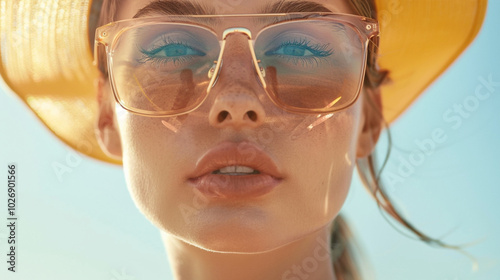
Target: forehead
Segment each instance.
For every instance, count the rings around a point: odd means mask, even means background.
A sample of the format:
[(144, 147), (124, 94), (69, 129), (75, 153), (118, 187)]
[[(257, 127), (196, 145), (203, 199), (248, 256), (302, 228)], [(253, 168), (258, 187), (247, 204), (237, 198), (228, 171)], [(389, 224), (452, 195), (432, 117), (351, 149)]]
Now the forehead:
[[(242, 14), (270, 12), (270, 9), (283, 8), (287, 12), (295, 12), (314, 11), (310, 10), (303, 10), (304, 8), (309, 9), (316, 11), (329, 11), (339, 13), (353, 13), (352, 10), (346, 0), (312, 0), (308, 1), (294, 0), (152, 0), (117, 0), (117, 20), (133, 18), (139, 11), (145, 7), (154, 5), (156, 9), (160, 6), (171, 11), (179, 10), (178, 3), (195, 4), (190, 6), (197, 6), (201, 7), (206, 11), (210, 13), (221, 14)], [(158, 11), (157, 15), (161, 15), (163, 11)], [(272, 12), (284, 12), (282, 10)]]

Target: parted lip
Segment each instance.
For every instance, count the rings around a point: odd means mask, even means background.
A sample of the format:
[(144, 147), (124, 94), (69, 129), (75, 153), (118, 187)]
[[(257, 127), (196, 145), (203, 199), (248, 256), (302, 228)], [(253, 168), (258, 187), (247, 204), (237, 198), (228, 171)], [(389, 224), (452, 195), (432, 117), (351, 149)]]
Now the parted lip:
[(195, 169), (188, 177), (191, 179), (195, 179), (204, 175), (210, 174), (215, 171), (228, 166), (246, 166), (258, 171), (261, 174), (266, 174), (278, 179), (282, 179), (283, 177), (274, 161), (261, 148), (254, 144), (246, 141), (241, 142), (223, 142), (208, 151), (197, 161)]

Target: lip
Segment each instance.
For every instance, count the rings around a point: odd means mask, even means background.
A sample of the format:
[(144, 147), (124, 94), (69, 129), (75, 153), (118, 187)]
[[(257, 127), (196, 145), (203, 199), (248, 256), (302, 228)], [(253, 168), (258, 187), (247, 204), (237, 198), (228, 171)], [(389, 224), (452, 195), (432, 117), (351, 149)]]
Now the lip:
[[(207, 152), (197, 161), (195, 170), (189, 177), (188, 181), (199, 191), (208, 197), (229, 199), (258, 197), (270, 192), (284, 179), (274, 161), (259, 147), (249, 142), (224, 142), (211, 149)], [(227, 166), (236, 166), (234, 165), (246, 166), (259, 171), (259, 174), (239, 175), (212, 174), (212, 172)]]

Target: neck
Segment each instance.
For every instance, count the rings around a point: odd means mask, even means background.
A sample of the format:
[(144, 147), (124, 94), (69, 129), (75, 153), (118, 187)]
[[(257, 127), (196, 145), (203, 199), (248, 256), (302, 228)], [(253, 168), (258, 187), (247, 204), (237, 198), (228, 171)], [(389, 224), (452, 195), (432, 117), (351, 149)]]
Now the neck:
[(335, 280), (330, 251), (330, 234), (329, 227), (327, 226), (320, 230), (310, 234), (299, 240), (268, 252), (252, 254), (243, 254), (211, 252), (189, 244), (169, 234), (162, 232), (162, 237), (171, 265), (172, 270), (176, 280), (196, 279), (201, 280), (230, 280), (238, 279), (242, 280), (269, 279), (297, 280), (301, 279), (316, 280)]

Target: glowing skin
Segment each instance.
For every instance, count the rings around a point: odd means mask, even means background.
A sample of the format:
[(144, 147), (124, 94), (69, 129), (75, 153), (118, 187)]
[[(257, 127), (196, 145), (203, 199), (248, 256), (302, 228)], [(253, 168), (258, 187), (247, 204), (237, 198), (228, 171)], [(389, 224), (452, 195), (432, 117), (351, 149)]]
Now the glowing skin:
[[(367, 136), (362, 133), (365, 121), (362, 95), (352, 107), (332, 115), (300, 115), (285, 112), (271, 103), (258, 81), (242, 35), (236, 35), (227, 42), (223, 66), (217, 82), (206, 101), (195, 112), (175, 118), (149, 118), (128, 113), (118, 105), (112, 105), (111, 94), (108, 86), (102, 84), (101, 91), (106, 101), (101, 102), (101, 118), (113, 119), (100, 128), (104, 147), (110, 152), (122, 158), (128, 187), (134, 201), (140, 210), (161, 232), (176, 279), (306, 279), (334, 279), (330, 258), (325, 259), (321, 244), (329, 242), (329, 226), (341, 208), (349, 189), (356, 155), (366, 155), (371, 149)], [(277, 165), (282, 181), (270, 192), (262, 196), (237, 199), (214, 199), (197, 192), (189, 181), (201, 157), (219, 144), (227, 141), (236, 143), (249, 142), (260, 148)], [(222, 14), (235, 13), (256, 13), (271, 1), (223, 1), (201, 0), (196, 2), (224, 10)], [(131, 18), (151, 1), (119, 1), (118, 20)], [(344, 0), (317, 1), (333, 12), (352, 13)], [(312, 272), (299, 268), (307, 258), (313, 258), (318, 264)], [(225, 118), (220, 117), (223, 110), (229, 113)], [(240, 167), (239, 171), (250, 171)]]

